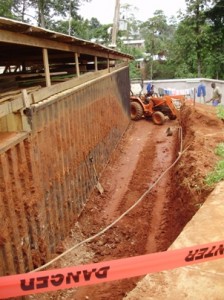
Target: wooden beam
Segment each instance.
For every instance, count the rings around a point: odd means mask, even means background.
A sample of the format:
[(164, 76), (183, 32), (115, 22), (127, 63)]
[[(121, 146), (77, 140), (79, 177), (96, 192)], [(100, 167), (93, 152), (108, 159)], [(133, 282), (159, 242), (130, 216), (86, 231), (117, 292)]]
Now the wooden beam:
[[(10, 100), (9, 101), (16, 99), (22, 95), (23, 95), (23, 99), (25, 96), (29, 102), (31, 98), (27, 95), (31, 93), (32, 93), (37, 90), (41, 89), (41, 86), (40, 85), (36, 86), (28, 87), (25, 91), (27, 92), (25, 92), (20, 89), (18, 89), (2, 93), (0, 93), (0, 103)], [(22, 93), (26, 93), (26, 95), (24, 94)]]
[[(0, 118), (5, 116), (11, 113), (16, 112), (23, 108), (24, 108), (24, 101), (22, 96), (19, 96), (19, 97), (15, 99), (10, 101), (6, 101), (2, 103), (0, 103)], [(29, 101), (30, 104), (32, 100), (31, 94), (26, 97), (30, 98), (26, 101)]]
[[(90, 72), (82, 75), (78, 78), (74, 78), (65, 82), (54, 85), (40, 89), (31, 94), (28, 94), (26, 99), (27, 103), (33, 104), (37, 103), (46, 99), (51, 96), (64, 91), (78, 86), (82, 84), (88, 84), (90, 81), (98, 79), (100, 80), (101, 76), (104, 76), (108, 74), (108, 68), (100, 71), (94, 72)], [(22, 95), (17, 98), (13, 100), (0, 103), (0, 118), (1, 118), (11, 113), (19, 111), (24, 108), (25, 108), (23, 96)], [(121, 63), (109, 71), (119, 72), (122, 68), (128, 68), (128, 63)]]
[(0, 131), (0, 154), (6, 152), (6, 151), (22, 141), (26, 138), (28, 137), (28, 133), (9, 133), (1, 133)]
[(110, 72), (110, 61), (108, 57), (107, 60), (107, 68)]
[(43, 88), (40, 90), (32, 94), (33, 99), (33, 103), (37, 103), (49, 97), (69, 89), (71, 89), (80, 85), (84, 83), (88, 83), (88, 82), (98, 78), (102, 75), (108, 74), (108, 70), (102, 70), (104, 71), (92, 72), (86, 73), (80, 76), (62, 83), (58, 83), (57, 85), (52, 85), (51, 87), (47, 88)]
[(16, 112), (18, 113), (12, 113), (7, 115), (6, 117), (7, 127), (7, 131), (10, 132), (21, 132), (22, 130), (22, 121), (20, 113)]
[[(70, 89), (74, 88), (80, 85), (86, 83), (87, 85), (90, 81), (98, 79), (100, 80), (102, 75), (103, 76), (108, 75), (108, 69), (103, 69), (105, 70), (100, 70), (96, 72), (89, 72), (84, 74), (77, 78), (77, 77), (62, 83), (59, 83), (48, 88), (43, 88), (37, 91), (32, 94), (33, 99), (32, 103), (37, 103), (46, 99), (49, 97), (64, 91)], [(110, 70), (110, 72), (114, 72), (113, 71), (117, 72), (123, 69), (124, 68), (128, 68), (128, 64), (127, 63), (123, 63), (119, 65), (118, 65)]]
[[(106, 58), (108, 57), (108, 51), (110, 50), (102, 48), (102, 50), (101, 51), (98, 47), (98, 50), (93, 48), (94, 43), (91, 48), (91, 46), (79, 46), (75, 45), (76, 41), (75, 39), (73, 43), (71, 39), (71, 43), (67, 42), (65, 43), (57, 41), (55, 40), (58, 38), (54, 38), (54, 40), (44, 38), (34, 37), (35, 36), (20, 33), (3, 30), (0, 29), (0, 42), (13, 44), (15, 45), (19, 45), (30, 46), (48, 49), (58, 50), (71, 52), (90, 55), (95, 56)], [(122, 55), (118, 53), (110, 53), (110, 58), (115, 59), (122, 59), (123, 55)], [(79, 42), (79, 40), (77, 40), (77, 45)], [(128, 57), (123, 57), (126, 58)]]
[(79, 57), (78, 53), (75, 53), (75, 58), (76, 72), (78, 78), (80, 76), (79, 61), (78, 55)]
[(0, 118), (3, 117), (11, 112), (9, 104), (10, 104), (9, 102), (5, 102), (1, 104), (0, 105)]
[(51, 86), (50, 72), (49, 65), (48, 54), (48, 50), (44, 48), (42, 51), (43, 51), (43, 55), (44, 67), (45, 72), (46, 86), (49, 87)]
[(35, 47), (52, 49), (66, 51), (73, 51), (72, 48), (74, 48), (70, 45), (66, 43), (62, 43), (54, 40), (54, 41), (51, 40), (34, 37), (31, 35), (24, 34), (16, 32), (12, 32), (4, 30), (0, 30), (0, 41), (2, 42), (29, 46), (33, 46)]

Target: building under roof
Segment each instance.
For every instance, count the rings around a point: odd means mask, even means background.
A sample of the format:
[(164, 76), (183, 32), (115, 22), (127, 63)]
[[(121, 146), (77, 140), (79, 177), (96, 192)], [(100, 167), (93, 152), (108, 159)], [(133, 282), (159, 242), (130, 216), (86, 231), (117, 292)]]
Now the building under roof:
[(29, 85), (29, 82), (38, 82), (43, 86), (49, 86), (53, 83), (62, 81), (74, 76), (78, 76), (89, 71), (96, 71), (115, 66), (117, 63), (130, 61), (133, 57), (127, 54), (119, 52), (114, 49), (108, 48), (102, 45), (98, 44), (71, 36), (55, 32), (38, 27), (32, 26), (28, 24), (5, 18), (0, 18), (0, 50), (1, 54), (0, 59), (0, 76), (1, 80), (0, 87), (0, 92), (7, 90), (11, 86), (16, 85), (20, 86), (25, 85)]

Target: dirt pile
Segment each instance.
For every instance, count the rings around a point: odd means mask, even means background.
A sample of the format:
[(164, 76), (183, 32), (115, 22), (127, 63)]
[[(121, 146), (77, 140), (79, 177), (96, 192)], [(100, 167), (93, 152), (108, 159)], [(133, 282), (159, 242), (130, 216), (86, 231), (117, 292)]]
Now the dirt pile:
[[(101, 176), (100, 181), (105, 191), (101, 196), (95, 189), (89, 200), (70, 236), (62, 245), (62, 250), (67, 250), (79, 241), (94, 235), (112, 223), (137, 202), (145, 191), (150, 190), (144, 198), (120, 220), (106, 232), (91, 242), (72, 252), (53, 267), (62, 267), (134, 256), (166, 250), (172, 243), (181, 231), (184, 226), (198, 210), (212, 189), (205, 186), (204, 179), (207, 173), (213, 169), (218, 159), (214, 152), (216, 145), (224, 140), (224, 129), (223, 122), (219, 120), (213, 107), (202, 105), (193, 106), (187, 105), (182, 109), (180, 120), (172, 121), (168, 120), (164, 126), (156, 126), (151, 122), (144, 119), (138, 122), (132, 122), (113, 155), (107, 167)], [(133, 289), (140, 278), (132, 278), (114, 282), (43, 295), (29, 297), (29, 299), (82, 299), (101, 300), (105, 299), (116, 300), (122, 299), (129, 291)], [(176, 164), (170, 168), (182, 150), (182, 155)], [(166, 135), (169, 127), (173, 135)]]
[[(173, 199), (169, 204), (168, 210), (171, 212), (168, 217), (167, 221), (172, 230), (168, 229), (171, 240), (174, 240), (184, 226), (198, 210), (214, 187), (209, 187), (205, 184), (204, 180), (207, 174), (213, 170), (215, 165), (220, 158), (216, 155), (214, 151), (217, 145), (224, 141), (224, 124), (217, 116), (216, 108), (200, 104), (197, 104), (196, 107), (190, 106), (185, 106), (181, 112), (180, 125), (183, 132), (183, 150), (189, 147), (183, 155), (180, 162), (174, 167), (172, 174), (172, 193), (171, 198)], [(180, 139), (178, 136), (177, 145), (180, 145)]]

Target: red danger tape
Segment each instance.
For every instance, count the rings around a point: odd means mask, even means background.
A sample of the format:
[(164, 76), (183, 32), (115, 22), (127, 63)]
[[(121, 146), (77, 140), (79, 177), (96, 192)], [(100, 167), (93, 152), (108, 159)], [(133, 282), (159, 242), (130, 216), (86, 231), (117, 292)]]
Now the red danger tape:
[(176, 268), (204, 262), (218, 259), (224, 257), (224, 241), (212, 243), (176, 250), (173, 250), (128, 258), (98, 263), (52, 270), (8, 276), (0, 277), (0, 298), (7, 298), (47, 292), (95, 284), (143, 275), (147, 274)]

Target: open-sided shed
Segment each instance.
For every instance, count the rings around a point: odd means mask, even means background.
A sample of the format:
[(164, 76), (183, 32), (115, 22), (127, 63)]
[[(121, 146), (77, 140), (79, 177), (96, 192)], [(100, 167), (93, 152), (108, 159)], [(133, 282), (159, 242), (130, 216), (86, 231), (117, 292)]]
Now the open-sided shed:
[(81, 212), (96, 184), (93, 163), (99, 177), (110, 156), (129, 124), (129, 106), (130, 86), (128, 62), (133, 58), (129, 55), (94, 43), (11, 20), (0, 18), (0, 134), (0, 275), (13, 274), (29, 271), (45, 263), (55, 255), (58, 245), (66, 236)]

